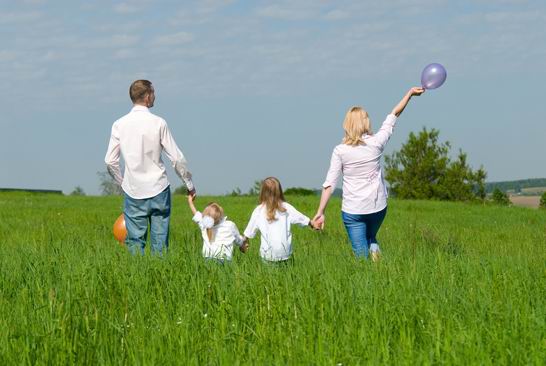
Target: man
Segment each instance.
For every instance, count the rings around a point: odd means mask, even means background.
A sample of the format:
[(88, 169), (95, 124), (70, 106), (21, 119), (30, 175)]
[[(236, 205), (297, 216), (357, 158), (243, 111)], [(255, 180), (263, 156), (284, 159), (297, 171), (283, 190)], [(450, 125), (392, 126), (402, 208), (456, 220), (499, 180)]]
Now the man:
[[(108, 148), (105, 159), (108, 171), (124, 191), (124, 213), (127, 231), (126, 245), (134, 255), (139, 250), (143, 255), (149, 223), (150, 227), (150, 237), (152, 253), (160, 255), (168, 249), (169, 227), (171, 204), (170, 189), (165, 167), (161, 158), (162, 151), (168, 157), (178, 175), (184, 182), (191, 196), (195, 196), (196, 192), (184, 157), (173, 138), (165, 120), (151, 113), (148, 108), (153, 107), (155, 99), (154, 88), (149, 80), (137, 80), (131, 84), (129, 92), (133, 105), (131, 111), (113, 124)], [(124, 176), (120, 170), (120, 154), (123, 158), (125, 163)]]

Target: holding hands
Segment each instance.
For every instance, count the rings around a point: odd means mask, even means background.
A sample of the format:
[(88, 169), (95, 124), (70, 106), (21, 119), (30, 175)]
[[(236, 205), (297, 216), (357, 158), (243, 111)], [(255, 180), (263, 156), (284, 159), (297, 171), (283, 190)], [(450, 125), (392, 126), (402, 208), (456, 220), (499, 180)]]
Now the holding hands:
[(249, 245), (249, 239), (243, 236), (243, 240), (244, 239), (242, 244), (239, 248), (239, 249), (242, 253), (246, 253), (248, 251)]

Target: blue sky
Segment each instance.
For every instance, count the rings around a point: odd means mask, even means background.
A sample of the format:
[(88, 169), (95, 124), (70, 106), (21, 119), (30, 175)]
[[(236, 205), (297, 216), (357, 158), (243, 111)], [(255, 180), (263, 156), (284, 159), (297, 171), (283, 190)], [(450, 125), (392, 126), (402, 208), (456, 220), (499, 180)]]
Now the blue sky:
[[(468, 153), (472, 167), (485, 166), (490, 181), (546, 176), (546, 126), (543, 113), (546, 79), (546, 5), (545, 1), (486, 0), (464, 1), (431, 0), (355, 1), (298, 0), (284, 1), (247, 1), (225, 0), (183, 1), (134, 0), (122, 1), (94, 1), (2, 0), (0, 18), (0, 65), (2, 112), (0, 123), (0, 187), (62, 189), (67, 193), (80, 184), (88, 194), (98, 194), (97, 171), (105, 170), (103, 160), (112, 123), (131, 108), (127, 90), (133, 79), (150, 78), (156, 87), (157, 99), (153, 112), (165, 118), (188, 161), (199, 193), (221, 194), (238, 187), (246, 191), (253, 181), (270, 175), (279, 177), (284, 186), (320, 187), (328, 167), (331, 151), (344, 135), (341, 126), (345, 111), (352, 105), (361, 105), (369, 111), (375, 130), (409, 87), (419, 84), (421, 69), (430, 62), (441, 62), (449, 72), (445, 85), (414, 100), (403, 114), (386, 152), (398, 150), (411, 131), (419, 131), (423, 126), (440, 129), (440, 137)], [(174, 187), (181, 182), (170, 172)]]

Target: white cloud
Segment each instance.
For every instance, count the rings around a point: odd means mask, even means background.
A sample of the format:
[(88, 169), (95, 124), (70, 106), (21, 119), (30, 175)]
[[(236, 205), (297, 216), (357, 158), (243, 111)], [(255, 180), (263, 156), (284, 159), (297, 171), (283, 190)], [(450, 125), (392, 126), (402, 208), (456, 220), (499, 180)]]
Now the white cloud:
[(257, 15), (264, 17), (291, 21), (307, 19), (311, 18), (316, 13), (311, 9), (303, 8), (295, 6), (286, 6), (275, 4), (260, 8), (256, 10)]
[(342, 20), (351, 18), (352, 14), (350, 12), (343, 10), (339, 9), (335, 9), (328, 12), (324, 15), (324, 18), (328, 20), (334, 20), (332, 21), (338, 20)]
[(152, 42), (153, 45), (160, 46), (171, 46), (189, 43), (193, 41), (194, 37), (191, 33), (185, 32), (177, 32), (177, 33), (162, 35), (155, 38)]
[(114, 6), (114, 11), (121, 14), (128, 14), (137, 13), (142, 11), (146, 9), (150, 4), (154, 2), (154, 0), (128, 0)]
[(31, 12), (6, 12), (0, 13), (0, 25), (17, 25), (21, 23), (28, 23), (36, 21), (42, 17), (42, 13), (33, 11)]

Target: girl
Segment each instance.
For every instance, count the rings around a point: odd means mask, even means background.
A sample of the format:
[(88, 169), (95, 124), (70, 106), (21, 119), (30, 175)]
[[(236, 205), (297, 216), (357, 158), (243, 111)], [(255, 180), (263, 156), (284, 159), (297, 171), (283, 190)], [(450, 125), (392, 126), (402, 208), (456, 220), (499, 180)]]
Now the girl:
[(367, 258), (369, 250), (373, 261), (379, 260), (380, 252), (376, 237), (387, 211), (387, 191), (383, 178), (380, 160), (386, 144), (393, 132), (397, 119), (403, 111), (412, 97), (421, 95), (425, 90), (419, 87), (415, 87), (410, 89), (387, 117), (378, 132), (373, 135), (371, 125), (367, 112), (362, 107), (353, 107), (347, 112), (343, 125), (345, 136), (341, 144), (336, 146), (332, 154), (330, 165), (323, 187), (320, 204), (314, 219), (324, 224), (324, 211), (340, 176), (343, 176), (342, 219), (346, 228), (355, 256)]
[(202, 233), (203, 243), (202, 255), (207, 259), (213, 259), (221, 262), (225, 261), (231, 261), (232, 257), (234, 243), (238, 246), (241, 252), (245, 253), (248, 248), (248, 244), (245, 239), (241, 236), (235, 224), (227, 219), (221, 206), (213, 202), (208, 204), (205, 208), (202, 213), (197, 210), (194, 204), (195, 195), (188, 195), (188, 203), (194, 216), (192, 220), (199, 225)]
[(268, 177), (262, 183), (259, 198), (260, 205), (254, 209), (247, 227), (244, 232), (245, 239), (254, 237), (259, 229), (261, 236), (260, 256), (263, 260), (274, 262), (286, 261), (290, 258), (292, 251), (292, 240), (291, 225), (296, 224), (303, 227), (308, 226), (318, 230), (319, 224), (299, 212), (292, 206), (285, 201), (281, 185), (278, 179), (273, 177)]

